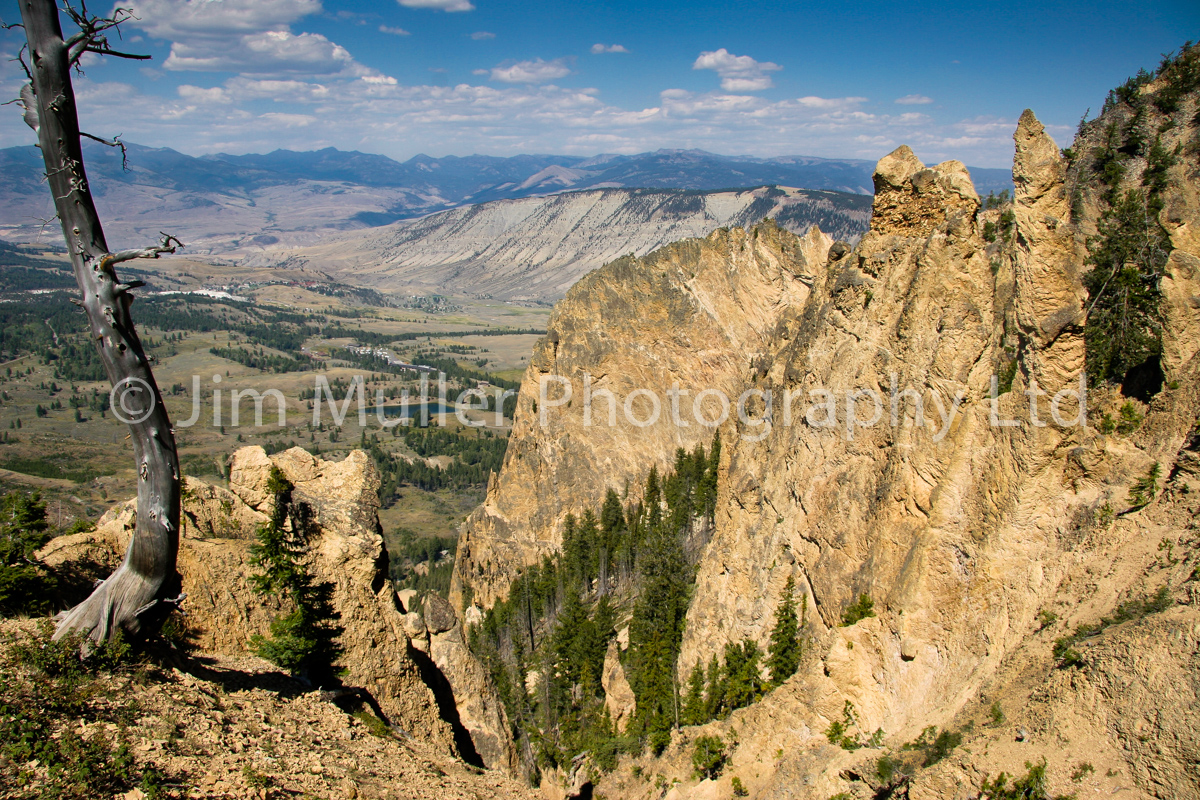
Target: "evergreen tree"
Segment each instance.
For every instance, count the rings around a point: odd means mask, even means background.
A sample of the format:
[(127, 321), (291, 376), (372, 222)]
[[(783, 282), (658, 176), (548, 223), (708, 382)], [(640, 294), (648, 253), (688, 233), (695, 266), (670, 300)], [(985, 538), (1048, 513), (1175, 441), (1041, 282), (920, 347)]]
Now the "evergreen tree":
[(1091, 271), (1082, 278), (1091, 299), (1085, 327), (1088, 378), (1094, 383), (1123, 380), (1129, 370), (1161, 354), (1163, 314), (1160, 283), (1170, 251), (1169, 239), (1147, 207), (1147, 199), (1143, 192), (1132, 190), (1117, 198), (1098, 223), (1099, 235), (1089, 242)]
[(343, 650), (335, 641), (343, 629), (334, 622), (338, 615), (332, 607), (332, 583), (315, 583), (304, 562), (310, 520), (305, 508), (294, 507), (292, 499), (293, 486), (277, 467), (272, 466), (267, 489), (275, 496), (270, 520), (259, 528), (256, 544), (251, 547), (251, 563), (263, 571), (250, 577), (256, 593), (275, 595), (292, 606), (292, 611), (271, 621), (269, 638), (256, 634), (250, 641), (251, 648), (260, 656), (304, 680), (320, 683), (335, 681), (338, 673), (333, 664)]
[(562, 554), (562, 561), (564, 569), (564, 586), (567, 592), (579, 593), (585, 590), (588, 555), (587, 551), (589, 543), (580, 535), (578, 522), (574, 514), (568, 514), (564, 523)]
[(801, 654), (801, 647), (799, 637), (799, 625), (794, 598), (794, 578), (789, 576), (785, 585), (783, 599), (776, 611), (775, 622), (770, 639), (768, 665), (772, 685), (778, 685), (796, 672)]
[(646, 488), (643, 502), (645, 522), (643, 532), (648, 535), (660, 527), (662, 519), (662, 512), (661, 508), (662, 498), (657, 466), (653, 464), (647, 477)]
[(666, 523), (661, 514), (657, 470), (652, 468), (647, 481), (646, 504), (646, 544), (639, 556), (639, 569), (642, 585), (640, 594), (634, 608), (630, 626), (630, 682), (637, 699), (638, 717), (652, 738), (652, 747), (664, 742), (661, 735), (673, 726), (676, 718), (677, 701), (674, 669), (686, 614), (691, 575), (683, 550), (679, 532)]
[(50, 539), (46, 514), (46, 505), (38, 493), (10, 492), (0, 502), (0, 616), (14, 616), (19, 614), (38, 615), (51, 611), (51, 601), (55, 597), (57, 584), (52, 574), (34, 559), (34, 553)]
[(602, 597), (608, 594), (609, 587), (609, 566), (620, 551), (625, 528), (625, 521), (620, 499), (612, 488), (607, 491), (600, 518), (601, 542), (599, 550), (599, 593)]
[(690, 674), (687, 691), (683, 705), (682, 714), (682, 722), (686, 725), (701, 725), (709, 719), (704, 693), (705, 689), (704, 671), (699, 661), (693, 668)]
[(711, 522), (714, 516), (717, 496), (717, 482), (721, 452), (721, 445), (719, 433), (714, 438), (710, 452), (697, 488), (697, 509), (707, 519)]
[(722, 682), (721, 669), (718, 657), (714, 652), (711, 658), (707, 672), (707, 690), (706, 694), (707, 718), (712, 719), (718, 716), (724, 702), (724, 686)]
[(590, 508), (585, 510), (578, 529), (577, 537), (580, 541), (580, 573), (583, 591), (589, 593), (593, 580), (599, 576), (600, 569), (599, 565), (602, 541), (599, 525), (594, 513)]
[(760, 673), (760, 652), (756, 643), (747, 639), (740, 645), (728, 643), (725, 647), (725, 665), (723, 671), (726, 683), (722, 709), (724, 713), (749, 705), (760, 698), (765, 688)]

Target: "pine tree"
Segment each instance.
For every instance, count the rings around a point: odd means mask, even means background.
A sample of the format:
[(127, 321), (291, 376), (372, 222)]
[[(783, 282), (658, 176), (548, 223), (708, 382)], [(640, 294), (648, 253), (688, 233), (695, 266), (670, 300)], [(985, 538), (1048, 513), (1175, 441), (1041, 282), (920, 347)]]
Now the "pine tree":
[(709, 719), (704, 693), (705, 689), (704, 671), (699, 661), (691, 671), (688, 683), (688, 687), (683, 706), (682, 717), (683, 725), (701, 725)]
[(609, 586), (609, 565), (620, 550), (625, 529), (625, 520), (619, 497), (612, 488), (607, 491), (600, 518), (601, 541), (599, 556), (599, 593), (602, 597), (607, 595)]
[(338, 672), (332, 663), (341, 655), (342, 649), (335, 641), (343, 629), (334, 622), (338, 615), (332, 606), (332, 583), (315, 583), (303, 560), (307, 551), (308, 519), (304, 509), (293, 507), (292, 496), (293, 486), (277, 467), (272, 466), (267, 487), (275, 498), (270, 520), (259, 529), (256, 543), (251, 549), (251, 563), (263, 570), (250, 578), (256, 593), (275, 595), (292, 606), (293, 610), (273, 620), (270, 626), (270, 637), (255, 635), (250, 641), (251, 648), (260, 656), (304, 680), (320, 683), (335, 682)]
[(642, 588), (634, 608), (630, 626), (630, 682), (636, 697), (640, 721), (651, 734), (652, 748), (665, 743), (661, 735), (672, 727), (675, 721), (677, 701), (674, 668), (681, 640), (691, 578), (679, 535), (661, 516), (657, 470), (653, 467), (647, 480), (645, 527), (646, 543), (639, 557)]
[(1160, 282), (1170, 250), (1169, 240), (1154, 216), (1147, 211), (1147, 197), (1141, 191), (1131, 190), (1116, 199), (1098, 223), (1099, 235), (1089, 242), (1091, 271), (1082, 278), (1091, 298), (1085, 329), (1088, 378), (1093, 383), (1123, 380), (1130, 370), (1161, 353), (1163, 315)]
[(771, 684), (777, 686), (797, 671), (802, 648), (798, 637), (799, 625), (794, 598), (794, 578), (789, 576), (785, 585), (783, 599), (776, 611), (775, 622), (770, 639), (768, 664)]
[(585, 593), (591, 590), (592, 580), (598, 577), (600, 571), (599, 567), (600, 551), (602, 543), (599, 525), (593, 511), (589, 508), (585, 510), (577, 532), (577, 538), (579, 542), (579, 566), (582, 588)]
[(706, 694), (707, 716), (710, 720), (717, 717), (724, 702), (724, 687), (722, 683), (721, 669), (718, 657), (714, 652), (711, 658), (707, 672), (707, 690)]
[(761, 677), (759, 661), (761, 655), (756, 643), (750, 640), (744, 640), (741, 645), (729, 644), (725, 645), (725, 664), (723, 672), (726, 681), (723, 704), (723, 712), (727, 712), (750, 705), (760, 698), (765, 688)]
[(717, 496), (717, 483), (721, 451), (719, 432), (714, 438), (703, 473), (699, 480), (696, 503), (697, 509), (703, 516), (711, 522), (714, 516)]
[(10, 492), (0, 502), (0, 616), (13, 616), (19, 614), (44, 614), (51, 610), (51, 601), (55, 597), (57, 585), (53, 575), (33, 559), (33, 554), (50, 539), (46, 514), (46, 505), (38, 493)]
[(660, 526), (662, 515), (661, 504), (662, 498), (658, 470), (655, 464), (650, 470), (647, 480), (643, 504), (645, 512), (645, 529), (648, 534)]

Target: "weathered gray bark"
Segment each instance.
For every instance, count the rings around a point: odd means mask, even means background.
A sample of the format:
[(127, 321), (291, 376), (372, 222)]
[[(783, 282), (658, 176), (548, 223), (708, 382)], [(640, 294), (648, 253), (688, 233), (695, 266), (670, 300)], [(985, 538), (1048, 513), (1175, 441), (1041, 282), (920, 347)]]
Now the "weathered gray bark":
[[(100, 32), (116, 25), (121, 13), (114, 10), (114, 19), (84, 18), (97, 22), (64, 42), (55, 0), (18, 0), (28, 41), (33, 97), (23, 92), (25, 102), (36, 101), (36, 118), (27, 106), (26, 119), (37, 131), (49, 186), (62, 227), (93, 340), (113, 388), (113, 413), (129, 425), (139, 478), (136, 528), (121, 566), (82, 603), (61, 615), (55, 638), (74, 630), (101, 642), (123, 630), (130, 634), (145, 633), (159, 626), (179, 585), (176, 565), (180, 509), (180, 474), (172, 427), (130, 315), (131, 289), (139, 283), (122, 284), (113, 268), (117, 262), (175, 251), (169, 236), (159, 246), (135, 251), (109, 252), (89, 188), (82, 159), (81, 136), (69, 71), (84, 51), (112, 53)], [(68, 8), (77, 23), (80, 13)]]

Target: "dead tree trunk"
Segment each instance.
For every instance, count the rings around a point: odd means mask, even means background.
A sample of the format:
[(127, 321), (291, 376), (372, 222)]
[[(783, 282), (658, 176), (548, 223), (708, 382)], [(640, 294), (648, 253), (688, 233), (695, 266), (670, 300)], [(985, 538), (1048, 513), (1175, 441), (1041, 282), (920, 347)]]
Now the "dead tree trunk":
[(172, 427), (130, 315), (131, 291), (141, 282), (121, 283), (113, 265), (134, 258), (153, 258), (164, 252), (173, 252), (177, 240), (166, 236), (160, 245), (142, 250), (109, 252), (89, 188), (82, 159), (81, 136), (69, 71), (87, 51), (130, 57), (110, 50), (102, 31), (115, 27), (123, 18), (120, 8), (109, 18), (90, 17), (83, 5), (78, 12), (69, 3), (66, 9), (82, 31), (64, 41), (55, 0), (19, 0), (29, 50), (31, 87), (22, 92), (26, 120), (36, 129), (57, 214), (60, 219), (91, 335), (113, 388), (111, 408), (115, 416), (129, 425), (138, 474), (136, 527), (121, 566), (82, 603), (60, 615), (56, 638), (74, 630), (101, 642), (123, 630), (129, 634), (147, 633), (161, 625), (179, 584), (176, 566), (180, 509), (180, 471)]

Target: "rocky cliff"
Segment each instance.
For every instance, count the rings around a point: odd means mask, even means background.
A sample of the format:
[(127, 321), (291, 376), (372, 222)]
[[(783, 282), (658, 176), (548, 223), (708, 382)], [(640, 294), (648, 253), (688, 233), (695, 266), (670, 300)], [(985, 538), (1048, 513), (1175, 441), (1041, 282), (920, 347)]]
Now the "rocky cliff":
[[(539, 562), (544, 554), (560, 547), (564, 515), (598, 507), (609, 488), (622, 492), (642, 481), (651, 464), (668, 462), (677, 449), (710, 444), (720, 412), (715, 402), (702, 406), (703, 420), (694, 419), (697, 386), (735, 397), (755, 357), (766, 353), (782, 309), (802, 305), (833, 241), (817, 228), (800, 238), (770, 223), (751, 230), (731, 229), (668, 246), (644, 258), (622, 258), (583, 278), (553, 310), (546, 337), (535, 348), (521, 386), (516, 421), (501, 473), (489, 485), (485, 502), (468, 518), (460, 542), (450, 602), (462, 608), (462, 588), (468, 585), (484, 609), (504, 593), (517, 568)], [(674, 386), (691, 394), (680, 395), (675, 410), (666, 394)], [(686, 426), (671, 424), (674, 411), (686, 422)]]
[[(186, 478), (179, 569), (183, 579), (185, 622), (189, 642), (201, 653), (244, 658), (252, 635), (267, 635), (270, 621), (281, 611), (276, 600), (253, 593), (249, 577), (258, 570), (250, 563), (250, 546), (256, 527), (267, 520), (274, 497), (266, 488), (272, 464), (295, 486), (294, 501), (310, 508), (317, 533), (310, 543), (309, 567), (316, 581), (333, 583), (332, 603), (344, 631), (339, 638), (345, 652), (338, 664), (345, 669), (344, 684), (364, 689), (391, 724), (411, 739), (421, 757), (470, 777), (453, 758), (507, 769), (511, 754), (487, 725), (503, 730), (501, 718), (476, 722), (469, 696), (458, 706), (448, 681), (434, 662), (456, 622), (450, 610), (417, 606), (411, 594), (399, 599), (386, 578), (386, 555), (377, 522), (379, 476), (365, 453), (355, 450), (342, 462), (328, 462), (297, 448), (270, 457), (259, 447), (246, 447), (233, 454), (228, 490)], [(47, 565), (90, 564), (100, 574), (119, 563), (133, 527), (134, 504), (132, 500), (108, 512), (93, 532), (54, 539), (40, 555)], [(461, 669), (452, 675), (465, 690), (469, 685), (470, 671)]]
[[(1166, 169), (1160, 222), (1170, 238), (1170, 269), (1163, 279), (1162, 382), (1145, 405), (1103, 385), (1085, 395), (1088, 423), (1079, 414), (1078, 392), (1086, 364), (1088, 237), (1104, 231), (1085, 139), (1070, 164), (1028, 110), (1015, 131), (1014, 202), (1003, 210), (983, 209), (964, 166), (952, 161), (927, 168), (904, 146), (879, 162), (872, 227), (854, 249), (814, 233), (802, 239), (771, 225), (725, 231), (610, 264), (576, 284), (559, 305), (526, 374), (505, 465), (461, 535), (452, 601), (469, 619), (505, 595), (518, 570), (559, 547), (564, 516), (598, 506), (606, 489), (637, 488), (651, 467), (669, 468), (675, 449), (711, 439), (712, 429), (671, 420), (667, 389), (716, 390), (746, 406), (719, 427), (724, 446), (716, 518), (698, 565), (677, 674), (748, 638), (764, 648), (788, 578), (805, 608), (805, 657), (797, 675), (730, 719), (678, 731), (661, 759), (628, 760), (597, 787), (607, 797), (658, 797), (655, 787), (677, 781), (669, 797), (730, 797), (730, 772), (756, 797), (967, 796), (988, 776), (1045, 758), (1051, 786), (1164, 797), (1196, 796), (1198, 636), (1196, 548), (1199, 276), (1195, 95), (1159, 130), (1162, 146), (1179, 157)], [(966, 745), (898, 786), (879, 778), (874, 761), (918, 737), (929, 726), (958, 731)], [(691, 770), (691, 741), (715, 733), (731, 745), (726, 778), (697, 781)], [(846, 749), (825, 734), (848, 712), (864, 740)], [(874, 601), (874, 616), (844, 625), (843, 611), (864, 593)], [(615, 395), (618, 420), (610, 426), (606, 399), (584, 397), (587, 378)], [(1117, 190), (1138, 188), (1147, 162), (1134, 154)], [(1053, 644), (1062, 636), (1088, 650), (1076, 663)], [(654, 425), (638, 424), (650, 416), (646, 391), (657, 393), (664, 410)], [(1102, 126), (1123, 124), (1118, 106)], [(1109, 424), (1123, 407), (1128, 424)]]

